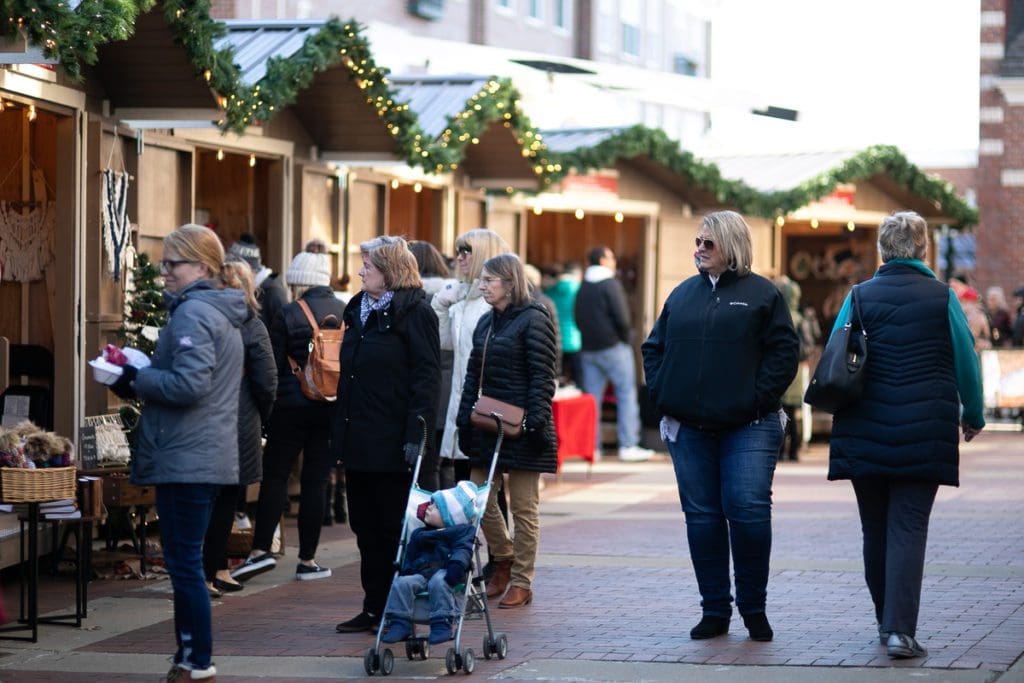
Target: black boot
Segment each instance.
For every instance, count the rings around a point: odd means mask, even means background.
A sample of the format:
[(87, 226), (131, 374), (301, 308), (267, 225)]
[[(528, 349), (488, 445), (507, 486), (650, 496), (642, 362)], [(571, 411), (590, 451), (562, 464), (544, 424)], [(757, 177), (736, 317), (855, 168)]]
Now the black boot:
[(748, 631), (750, 639), (759, 642), (768, 642), (773, 640), (773, 631), (764, 612), (743, 616), (744, 623)]
[(698, 640), (708, 639), (723, 635), (728, 633), (730, 618), (710, 615), (704, 615), (701, 620), (690, 632), (691, 639)]

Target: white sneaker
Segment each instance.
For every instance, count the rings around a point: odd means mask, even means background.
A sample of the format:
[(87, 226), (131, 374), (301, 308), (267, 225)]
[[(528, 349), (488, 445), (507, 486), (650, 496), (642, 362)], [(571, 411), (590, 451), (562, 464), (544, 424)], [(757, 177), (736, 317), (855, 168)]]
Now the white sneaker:
[(640, 462), (650, 460), (654, 454), (653, 450), (644, 448), (637, 446), (619, 448), (618, 456), (621, 461), (630, 462)]

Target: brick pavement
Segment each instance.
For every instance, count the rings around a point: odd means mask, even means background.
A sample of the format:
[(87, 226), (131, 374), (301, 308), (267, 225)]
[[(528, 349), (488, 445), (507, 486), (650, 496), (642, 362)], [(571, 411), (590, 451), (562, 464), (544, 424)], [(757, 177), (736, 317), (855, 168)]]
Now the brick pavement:
[[(737, 615), (727, 638), (691, 642), (686, 633), (699, 617), (699, 598), (689, 564), (681, 513), (668, 459), (639, 464), (599, 463), (588, 480), (581, 465), (571, 464), (559, 482), (551, 479), (542, 495), (542, 544), (532, 605), (521, 610), (492, 610), (497, 629), (508, 634), (511, 653), (503, 662), (479, 658), (483, 623), (467, 622), (463, 643), (478, 653), (477, 676), (527, 681), (584, 675), (585, 680), (702, 679), (726, 668), (735, 680), (760, 680), (786, 671), (792, 681), (816, 672), (832, 681), (848, 672), (856, 680), (894, 680), (893, 675), (941, 674), (941, 680), (1024, 680), (1023, 664), (1012, 667), (1024, 650), (1024, 434), (986, 434), (964, 449), (961, 489), (942, 488), (933, 513), (919, 632), (930, 653), (927, 659), (892, 662), (877, 643), (871, 604), (861, 573), (859, 524), (849, 483), (825, 481), (824, 446), (815, 446), (800, 463), (781, 463), (776, 477), (774, 543), (768, 610), (776, 635), (773, 643), (751, 643)], [(215, 647), (221, 680), (332, 680), (362, 677), (362, 653), (372, 642), (370, 635), (335, 635), (333, 625), (359, 611), (357, 555), (347, 527), (326, 528), (320, 562), (335, 568), (331, 579), (311, 582), (292, 581), (294, 547), (276, 571), (255, 578), (244, 592), (226, 597), (215, 606)], [(158, 681), (173, 641), (167, 582), (97, 581), (91, 587), (91, 616), (83, 630), (43, 627), (39, 646), (0, 642), (0, 681)], [(443, 648), (435, 648), (428, 662), (408, 662), (399, 646), (393, 678), (432, 678), (444, 675)], [(55, 609), (62, 589), (52, 585), (46, 604)], [(645, 668), (595, 670), (593, 662)], [(7, 607), (16, 604), (8, 581)]]

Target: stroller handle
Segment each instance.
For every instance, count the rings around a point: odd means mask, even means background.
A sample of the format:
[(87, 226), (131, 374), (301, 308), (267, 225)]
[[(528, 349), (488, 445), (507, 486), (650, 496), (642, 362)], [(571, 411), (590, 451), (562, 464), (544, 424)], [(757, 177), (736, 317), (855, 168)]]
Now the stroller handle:
[(418, 478), (427, 442), (427, 424), (422, 415), (417, 415), (417, 420), (421, 423), (422, 434), (419, 446), (419, 450), (413, 474), (413, 482), (418, 485)]
[(497, 432), (497, 437), (490, 465), (488, 476), (485, 482), (492, 483), (498, 460), (498, 456), (504, 439), (504, 430), (503, 415), (492, 411), (489, 416), (495, 421)]

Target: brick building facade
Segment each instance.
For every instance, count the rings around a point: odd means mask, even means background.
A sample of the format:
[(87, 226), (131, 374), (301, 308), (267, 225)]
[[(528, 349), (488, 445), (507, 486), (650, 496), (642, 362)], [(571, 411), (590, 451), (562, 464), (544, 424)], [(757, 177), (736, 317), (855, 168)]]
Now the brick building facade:
[(997, 284), (1009, 293), (1024, 284), (1024, 179), (1024, 0), (981, 0), (979, 148), (977, 183), (977, 201), (980, 215), (976, 251), (977, 258), (976, 283), (980, 289)]

